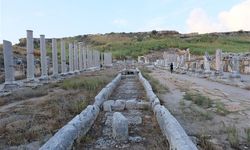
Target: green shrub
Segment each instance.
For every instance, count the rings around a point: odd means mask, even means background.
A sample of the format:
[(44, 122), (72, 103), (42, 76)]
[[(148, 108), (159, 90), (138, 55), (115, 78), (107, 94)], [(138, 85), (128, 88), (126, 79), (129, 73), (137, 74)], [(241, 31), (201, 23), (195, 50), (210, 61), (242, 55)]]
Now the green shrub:
[(228, 114), (230, 112), (224, 107), (226, 106), (222, 103), (218, 102), (216, 104), (216, 112), (219, 114), (224, 116)]
[(212, 106), (212, 102), (209, 97), (204, 96), (198, 93), (196, 93), (186, 92), (184, 96), (184, 99), (189, 100), (193, 102), (199, 106), (203, 107), (204, 108), (208, 108)]
[(230, 144), (233, 148), (238, 148), (239, 146), (239, 138), (237, 130), (235, 126), (230, 126), (226, 128), (227, 130), (226, 129), (227, 132), (228, 140)]

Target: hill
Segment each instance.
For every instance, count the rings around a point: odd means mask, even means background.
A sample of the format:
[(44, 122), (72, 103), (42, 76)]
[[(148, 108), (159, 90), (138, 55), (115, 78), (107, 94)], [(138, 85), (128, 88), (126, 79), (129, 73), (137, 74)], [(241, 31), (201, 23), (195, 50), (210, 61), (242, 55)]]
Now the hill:
[[(214, 54), (216, 49), (221, 49), (225, 52), (250, 52), (250, 31), (246, 31), (228, 32), (219, 33), (197, 34), (199, 33), (181, 34), (176, 31), (158, 31), (154, 30), (150, 32), (144, 32), (116, 33), (96, 34), (80, 35), (72, 37), (65, 37), (66, 43), (76, 41), (81, 42), (83, 41), (92, 48), (101, 51), (110, 51), (113, 53), (113, 57), (117, 59), (122, 59), (128, 57), (138, 58), (136, 56), (142, 55), (156, 51), (161, 51), (166, 50), (170, 48), (176, 48), (183, 49), (190, 48), (191, 53), (197, 55), (203, 55), (206, 51), (211, 54)], [(25, 54), (26, 38), (21, 38), (19, 43), (15, 45), (14, 49), (15, 53)], [(52, 56), (51, 55), (51, 39), (46, 39), (48, 55)], [(39, 54), (39, 39), (35, 37), (34, 42), (34, 46)], [(0, 45), (0, 59), (2, 58), (2, 48)], [(58, 41), (58, 51), (60, 54), (60, 41)], [(68, 50), (68, 46), (66, 44), (66, 50)], [(0, 63), (4, 61), (0, 60)]]

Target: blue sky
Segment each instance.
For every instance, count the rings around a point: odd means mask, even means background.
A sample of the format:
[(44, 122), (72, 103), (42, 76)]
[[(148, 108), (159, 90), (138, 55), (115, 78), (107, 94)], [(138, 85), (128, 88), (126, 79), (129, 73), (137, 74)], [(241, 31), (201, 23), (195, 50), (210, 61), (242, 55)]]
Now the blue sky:
[(33, 30), (34, 33), (34, 37), (39, 37), (40, 34), (45, 34), (45, 36), (49, 38), (54, 37), (58, 38), (62, 37), (80, 35), (94, 33), (121, 32), (130, 32), (158, 30), (176, 30), (182, 33), (193, 32), (197, 32), (201, 33), (208, 32), (220, 31), (241, 30), (239, 29), (250, 30), (250, 24), (248, 20), (250, 20), (250, 0), (70, 0), (0, 0), (1, 12), (0, 11), (1, 44), (3, 39), (16, 43), (20, 37), (26, 37), (26, 29)]

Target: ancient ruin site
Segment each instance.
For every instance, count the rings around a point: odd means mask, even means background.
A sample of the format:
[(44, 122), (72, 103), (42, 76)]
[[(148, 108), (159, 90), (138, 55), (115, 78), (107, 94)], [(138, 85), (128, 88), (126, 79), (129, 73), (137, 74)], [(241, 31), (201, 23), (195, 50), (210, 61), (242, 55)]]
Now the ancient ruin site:
[(106, 1), (61, 1), (1, 0), (0, 5), (0, 99), (0, 150), (175, 150), (250, 150), (250, 10), (250, 0), (229, 1), (184, 1), (158, 0), (118, 1), (114, 0)]

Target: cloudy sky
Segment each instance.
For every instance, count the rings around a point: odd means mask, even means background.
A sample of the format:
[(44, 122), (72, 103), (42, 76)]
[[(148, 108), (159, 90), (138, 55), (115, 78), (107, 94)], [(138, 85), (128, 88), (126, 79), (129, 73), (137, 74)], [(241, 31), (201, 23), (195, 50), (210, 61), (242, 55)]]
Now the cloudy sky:
[(58, 38), (68, 36), (72, 36), (93, 33), (122, 32), (132, 32), (158, 30), (176, 30), (182, 33), (195, 32), (204, 33), (222, 31), (227, 31), (250, 30), (250, 0), (0, 0), (0, 44), (4, 38), (4, 40), (9, 40), (16, 43), (20, 37), (25, 37), (27, 29), (34, 31), (34, 37), (39, 37), (40, 34), (45, 34), (46, 37), (54, 37)]

